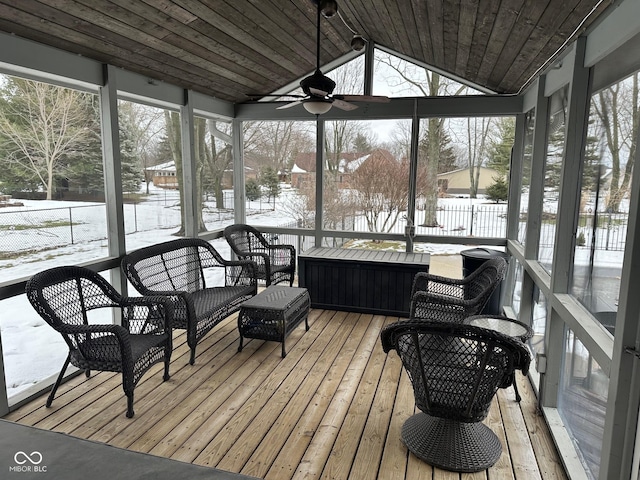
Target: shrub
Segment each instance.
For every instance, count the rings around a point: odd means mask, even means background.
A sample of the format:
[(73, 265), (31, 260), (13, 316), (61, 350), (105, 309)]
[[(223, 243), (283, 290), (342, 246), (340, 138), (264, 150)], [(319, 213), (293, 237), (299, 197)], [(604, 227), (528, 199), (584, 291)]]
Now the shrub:
[(245, 192), (247, 200), (252, 201), (258, 200), (262, 195), (260, 186), (256, 179), (251, 178), (246, 181), (245, 186)]
[(508, 185), (503, 176), (498, 177), (493, 177), (493, 183), (487, 187), (485, 194), (489, 200), (499, 203), (501, 201), (506, 201), (508, 197)]

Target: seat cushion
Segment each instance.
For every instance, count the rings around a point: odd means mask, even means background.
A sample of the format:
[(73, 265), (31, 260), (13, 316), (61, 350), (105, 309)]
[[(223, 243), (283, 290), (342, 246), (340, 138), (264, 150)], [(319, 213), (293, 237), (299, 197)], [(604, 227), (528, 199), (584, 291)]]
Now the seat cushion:
[(196, 315), (199, 319), (204, 316), (208, 316), (211, 312), (218, 310), (221, 306), (228, 305), (252, 295), (254, 291), (254, 287), (248, 286), (228, 286), (226, 287), (217, 287), (209, 288), (194, 292), (192, 295)]

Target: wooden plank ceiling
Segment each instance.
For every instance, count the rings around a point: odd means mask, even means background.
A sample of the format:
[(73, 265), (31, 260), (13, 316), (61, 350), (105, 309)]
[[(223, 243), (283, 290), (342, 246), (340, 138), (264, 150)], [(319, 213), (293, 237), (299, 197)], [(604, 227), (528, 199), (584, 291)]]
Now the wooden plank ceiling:
[[(249, 92), (271, 92), (302, 78), (314, 70), (316, 50), (316, 6), (311, 0), (0, 0), (0, 30), (133, 71), (157, 79), (233, 102), (243, 102)], [(540, 67), (562, 47), (565, 41), (592, 24), (611, 2), (591, 0), (381, 0), (337, 0), (340, 13), (349, 26), (370, 41), (498, 93), (516, 93)], [(330, 20), (322, 18), (321, 65), (349, 53), (352, 34), (337, 15)]]

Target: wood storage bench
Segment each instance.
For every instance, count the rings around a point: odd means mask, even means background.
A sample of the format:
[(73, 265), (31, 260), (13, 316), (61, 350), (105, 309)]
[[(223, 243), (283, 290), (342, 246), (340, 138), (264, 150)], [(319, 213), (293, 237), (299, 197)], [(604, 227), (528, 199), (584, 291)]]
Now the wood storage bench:
[(299, 286), (307, 288), (310, 295), (312, 308), (319, 308), (408, 317), (410, 306), (410, 298), (413, 279), (417, 272), (428, 272), (430, 257), (429, 253), (412, 253), (374, 250), (313, 247), (298, 256)]

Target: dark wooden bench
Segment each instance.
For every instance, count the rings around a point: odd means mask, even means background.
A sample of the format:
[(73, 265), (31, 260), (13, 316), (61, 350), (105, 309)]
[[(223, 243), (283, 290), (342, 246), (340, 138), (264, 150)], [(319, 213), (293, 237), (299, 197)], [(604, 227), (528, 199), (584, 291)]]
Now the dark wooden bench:
[(140, 249), (124, 256), (121, 265), (126, 276), (137, 291), (143, 295), (166, 295), (172, 300), (174, 308), (173, 328), (187, 329), (187, 343), (191, 350), (190, 364), (194, 363), (197, 343), (213, 328), (225, 318), (239, 309), (241, 303), (257, 294), (257, 267), (255, 262), (247, 260), (232, 261), (224, 259), (208, 242), (195, 238), (182, 238)]

